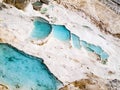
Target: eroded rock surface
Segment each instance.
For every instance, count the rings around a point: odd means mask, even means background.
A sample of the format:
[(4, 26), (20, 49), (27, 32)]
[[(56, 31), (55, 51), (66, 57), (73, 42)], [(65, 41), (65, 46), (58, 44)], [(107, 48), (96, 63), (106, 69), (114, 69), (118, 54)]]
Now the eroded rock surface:
[(61, 90), (119, 90), (120, 88), (120, 80), (115, 79), (111, 80), (106, 80), (97, 76), (93, 74), (88, 74), (88, 78), (79, 80), (72, 82), (60, 89)]
[[(109, 90), (108, 87), (112, 90), (116, 89), (117, 88), (119, 90), (119, 85), (120, 69), (120, 59), (119, 61), (120, 55), (120, 40), (117, 38), (115, 38), (109, 34), (106, 34), (102, 32), (100, 32), (100, 30), (111, 33), (107, 30), (107, 24), (103, 23), (104, 19), (103, 21), (99, 21), (101, 15), (103, 19), (102, 12), (101, 12), (100, 16), (97, 16), (93, 13), (91, 13), (95, 10), (92, 8), (88, 8), (87, 5), (90, 3), (83, 2), (83, 9), (79, 9), (82, 11), (76, 10), (75, 8), (77, 8), (76, 6), (73, 11), (70, 10), (73, 9), (73, 8), (69, 9), (67, 9), (60, 5), (55, 2), (56, 3), (52, 3), (49, 5), (43, 5), (42, 9), (43, 8), (47, 9), (47, 10), (43, 15), (39, 12), (33, 10), (33, 8), (27, 7), (29, 11), (24, 11), (17, 9), (11, 5), (7, 5), (6, 4), (7, 8), (3, 8), (0, 12), (0, 43), (8, 43), (21, 50), (28, 54), (36, 56), (40, 58), (43, 58), (44, 62), (44, 63), (49, 69), (59, 80), (63, 82), (64, 85), (68, 85), (60, 89), (67, 90), (69, 86), (70, 88), (68, 89), (73, 90), (88, 89), (88, 88), (92, 90), (106, 90), (106, 88)], [(71, 34), (66, 35), (69, 36), (67, 43), (60, 40), (54, 37), (53, 27), (52, 26), (52, 31), (45, 36), (47, 38), (43, 39), (31, 39), (31, 34), (34, 29), (33, 17), (39, 17), (37, 16), (44, 18), (48, 20), (50, 24), (55, 25), (60, 25), (64, 26), (69, 30)], [(99, 57), (94, 53), (103, 53), (103, 49), (107, 54), (108, 52), (109, 57), (107, 59), (107, 63), (102, 64)], [(117, 14), (112, 11), (111, 9), (107, 8), (106, 11), (111, 10), (108, 13), (113, 13), (113, 17), (108, 18), (112, 20), (110, 22), (116, 18), (118, 18)], [(105, 4), (96, 1), (97, 5), (103, 8), (106, 8)], [(63, 38), (65, 31), (62, 35), (60, 31), (56, 36), (61, 35), (59, 36)], [(119, 29), (118, 31), (116, 30), (113, 34), (119, 36)], [(90, 72), (93, 73), (97, 76), (85, 74)], [(8, 85), (3, 83), (2, 89), (6, 85), (9, 89)], [(94, 25), (91, 21), (92, 20), (97, 26), (98, 24), (99, 28)], [(17, 89), (14, 90), (19, 90), (19, 85), (16, 85)], [(100, 8), (97, 8), (98, 12), (100, 10), (104, 10)], [(81, 47), (79, 46), (82, 44), (81, 41), (83, 42), (83, 46)], [(84, 4), (85, 6), (88, 10), (84, 9)], [(39, 27), (35, 29), (37, 30), (41, 29)], [(103, 15), (107, 16), (106, 12)], [(75, 2), (70, 2), (72, 3), (70, 4), (74, 3), (77, 4)], [(70, 3), (68, 2), (67, 3), (68, 6)], [(52, 20), (56, 20), (53, 23)], [(20, 89), (23, 90), (28, 90), (26, 89)], [(93, 7), (94, 7), (94, 1), (93, 3)], [(81, 4), (83, 0), (81, 0)], [(119, 21), (118, 22), (115, 21), (117, 24)], [(72, 4), (71, 7), (73, 7)], [(83, 48), (84, 45), (85, 48)], [(89, 49), (92, 48), (92, 50)], [(17, 60), (16, 63), (18, 63)], [(63, 1), (66, 2), (65, 0)], [(74, 0), (77, 1), (79, 0)], [(116, 28), (111, 28), (114, 29)], [(40, 33), (35, 33), (38, 34)]]
[(9, 90), (8, 87), (2, 84), (0, 84), (0, 90)]
[(59, 3), (65, 6), (65, 7), (74, 10), (72, 9), (80, 11), (84, 13), (89, 17), (91, 21), (97, 25), (101, 30), (102, 31), (107, 32), (105, 33), (113, 34), (113, 36), (115, 36), (119, 38), (120, 34), (119, 36), (120, 32), (120, 23), (119, 25), (120, 21), (120, 1), (114, 0), (63, 0), (65, 1), (61, 0), (57, 0), (58, 2)]
[(29, 1), (30, 0), (4, 0), (2, 1), (8, 4), (11, 4), (18, 8), (19, 9), (25, 10), (24, 9), (27, 5)]

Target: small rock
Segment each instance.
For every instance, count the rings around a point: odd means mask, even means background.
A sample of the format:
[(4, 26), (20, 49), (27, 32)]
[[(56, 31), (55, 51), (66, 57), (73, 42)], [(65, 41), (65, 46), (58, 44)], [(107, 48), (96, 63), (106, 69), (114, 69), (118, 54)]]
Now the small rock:
[(4, 9), (2, 8), (8, 8), (2, 3), (0, 3), (0, 10)]
[(42, 3), (39, 1), (37, 1), (32, 4), (33, 5), (33, 9), (38, 10), (40, 10), (42, 6)]
[(42, 3), (49, 4), (49, 0), (40, 0)]
[(16, 8), (24, 10), (24, 9), (27, 5), (29, 1), (30, 0), (4, 0), (2, 1), (8, 4), (10, 4), (16, 7)]

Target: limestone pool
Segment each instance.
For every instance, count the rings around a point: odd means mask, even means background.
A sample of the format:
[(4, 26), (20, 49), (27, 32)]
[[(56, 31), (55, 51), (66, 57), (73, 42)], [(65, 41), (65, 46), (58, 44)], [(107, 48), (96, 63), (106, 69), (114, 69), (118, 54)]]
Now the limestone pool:
[(101, 60), (107, 60), (109, 56), (100, 46), (97, 46), (93, 44), (91, 44), (83, 40), (81, 40), (80, 43), (81, 47), (82, 46), (89, 51), (94, 52), (99, 56), (100, 56)]
[(63, 25), (52, 25), (53, 31), (53, 36), (59, 40), (64, 41), (70, 41), (71, 34), (69, 30)]
[(44, 38), (48, 37), (52, 30), (52, 27), (47, 20), (44, 19), (39, 17), (40, 18), (36, 18), (34, 21), (34, 28), (31, 34), (31, 37), (35, 39), (46, 39)]
[(57, 88), (61, 83), (49, 70), (43, 62), (44, 61), (40, 58), (35, 57), (27, 54), (8, 44), (0, 43), (0, 84), (6, 85), (9, 89), (10, 90), (42, 90), (57, 90)]
[(109, 56), (100, 46), (97, 46), (93, 44), (87, 42), (83, 40), (80, 40), (80, 37), (76, 35), (73, 33), (71, 33), (69, 29), (67, 29), (65, 25), (61, 25), (49, 24), (49, 23), (48, 21), (44, 19), (39, 17), (40, 18), (35, 18), (34, 23), (35, 28), (34, 28), (32, 33), (32, 37), (38, 39), (43, 39), (49, 36), (50, 33), (52, 33), (52, 36), (57, 39), (64, 42), (68, 41), (67, 42), (71, 41), (72, 47), (79, 49), (82, 47), (83, 47), (87, 50), (95, 53), (102, 59), (100, 60), (107, 60)]

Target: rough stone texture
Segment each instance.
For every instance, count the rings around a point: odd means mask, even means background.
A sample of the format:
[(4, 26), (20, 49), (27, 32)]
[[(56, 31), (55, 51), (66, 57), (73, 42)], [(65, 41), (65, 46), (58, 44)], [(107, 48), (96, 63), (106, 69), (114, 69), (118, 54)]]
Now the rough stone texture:
[(2, 8), (8, 8), (2, 3), (0, 3), (0, 10), (4, 9)]
[(79, 80), (77, 81), (72, 82), (62, 88), (59, 89), (61, 90), (119, 90), (120, 88), (120, 81), (116, 79), (112, 80), (107, 80), (100, 78), (97, 76), (91, 73), (92, 74), (88, 74), (88, 78)]
[(33, 7), (33, 9), (40, 11), (41, 7), (42, 7), (42, 3), (39, 1), (35, 1), (37, 2), (32, 3)]
[(108, 86), (108, 90), (119, 90), (120, 88), (120, 80), (116, 79), (112, 80), (109, 80), (107, 86)]
[(101, 2), (108, 6), (108, 7), (114, 11), (118, 14), (120, 14), (120, 0), (98, 0)]
[(36, 8), (34, 4), (34, 9), (36, 10), (40, 10), (41, 7), (43, 3), (45, 4), (49, 4), (49, 0), (0, 0), (0, 2), (4, 2), (8, 4), (10, 4), (16, 7), (16, 8), (24, 10), (30, 1), (32, 3), (38, 2), (37, 3), (39, 2), (40, 3), (35, 5), (37, 6)]
[[(88, 21), (80, 17), (79, 12), (73, 12), (64, 8), (57, 4), (52, 6), (52, 9), (49, 8), (47, 13), (48, 13), (49, 17), (57, 17), (57, 21), (56, 19), (57, 24), (63, 24), (67, 26), (71, 32), (76, 34), (79, 35), (80, 39), (83, 40), (93, 43), (96, 45), (100, 45), (102, 47), (110, 54), (110, 58), (109, 58), (107, 63), (103, 67), (99, 61), (97, 57), (94, 53), (90, 53), (82, 48), (80, 49), (82, 50), (77, 50), (73, 48), (69, 45), (65, 43), (61, 42), (58, 41), (50, 36), (47, 40), (43, 41), (34, 41), (29, 38), (30, 32), (31, 32), (33, 28), (33, 24), (31, 18), (32, 17), (31, 13), (36, 15), (34, 16), (38, 16), (40, 15), (30, 12), (25, 12), (21, 13), (21, 10), (19, 10), (15, 8), (10, 5), (10, 8), (6, 9), (3, 9), (0, 13), (0, 42), (9, 43), (21, 50), (35, 56), (44, 58), (46, 64), (54, 74), (56, 76), (63, 82), (64, 82), (64, 85), (68, 85), (69, 82), (74, 82), (76, 79), (75, 85), (76, 85), (75, 89), (71, 89), (72, 90), (81, 90), (78, 88), (80, 84), (81, 89), (82, 88), (86, 87), (91, 86), (91, 82), (93, 84), (94, 80), (96, 82), (93, 86), (98, 86), (102, 84), (99, 84), (101, 82), (103, 83), (102, 85), (107, 87), (106, 86), (103, 82), (108, 78), (112, 79), (114, 78), (119, 79), (120, 73), (120, 65), (119, 67), (120, 59), (119, 61), (120, 53), (120, 47), (119, 43), (120, 43), (119, 39), (109, 36), (111, 35), (106, 35), (100, 32), (92, 23), (88, 23)], [(98, 78), (93, 79), (85, 77), (87, 76), (83, 74), (87, 72), (87, 73), (91, 72), (100, 77), (100, 78), (104, 78), (102, 82)], [(91, 19), (96, 21), (98, 20), (98, 24), (101, 28), (105, 28), (105, 24), (101, 21), (99, 21), (99, 19), (95, 18), (91, 15)], [(89, 26), (89, 28), (84, 28), (83, 25)], [(74, 84), (71, 84), (70, 88), (72, 87), (74, 88)], [(97, 88), (93, 89), (91, 90), (100, 90)], [(107, 71), (111, 71), (109, 73), (112, 73), (109, 75)], [(113, 86), (112, 84), (108, 84), (108, 86)], [(117, 85), (117, 83), (115, 83), (115, 88)], [(31, 11), (31, 8), (28, 9)], [(30, 16), (26, 16), (30, 14)], [(50, 11), (53, 10), (52, 12)], [(90, 13), (85, 13), (88, 14)], [(98, 36), (100, 35), (101, 37)], [(83, 82), (85, 83), (80, 83)], [(113, 90), (115, 89), (110, 89)]]
[(24, 10), (24, 9), (27, 5), (29, 1), (30, 0), (4, 0), (2, 1), (8, 4), (11, 4), (17, 8), (20, 9)]
[(111, 0), (113, 1), (109, 0), (57, 0), (57, 2), (63, 5), (67, 8), (72, 9), (70, 10), (75, 10), (84, 12), (87, 15), (85, 16), (89, 16), (92, 22), (96, 24), (100, 29), (101, 30), (107, 33), (113, 34), (114, 36), (119, 37), (120, 35), (119, 36), (120, 32), (120, 9), (119, 0)]
[(8, 87), (2, 84), (0, 84), (0, 90), (9, 90)]
[(49, 0), (40, 0), (42, 3), (49, 4)]

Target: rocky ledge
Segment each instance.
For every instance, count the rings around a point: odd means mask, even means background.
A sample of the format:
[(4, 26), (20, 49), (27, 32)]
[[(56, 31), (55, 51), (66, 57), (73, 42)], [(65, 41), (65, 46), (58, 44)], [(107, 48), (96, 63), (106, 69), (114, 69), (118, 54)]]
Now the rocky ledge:
[[(0, 58), (0, 90), (31, 90), (35, 90), (40, 88), (40, 90), (59, 90), (57, 89), (64, 90), (119, 90), (120, 88), (120, 43), (120, 39), (113, 36), (119, 37), (119, 31), (120, 33), (119, 24), (119, 15), (113, 11), (103, 3), (98, 1), (92, 2), (89, 0), (72, 0), (63, 0), (57, 2), (53, 0), (48, 3), (50, 4), (42, 3), (40, 10), (36, 11), (33, 8), (32, 4), (30, 2), (24, 9), (19, 9), (10, 4), (2, 3), (0, 6)], [(59, 83), (62, 84), (59, 88)]]
[(120, 23), (119, 25), (120, 21), (120, 1), (118, 0), (57, 0), (58, 3), (61, 4), (67, 8), (71, 10), (77, 10), (77, 12), (82, 12), (88, 17), (84, 17), (91, 21), (95, 24), (100, 28), (100, 30), (104, 32), (112, 35), (116, 37), (120, 38)]

